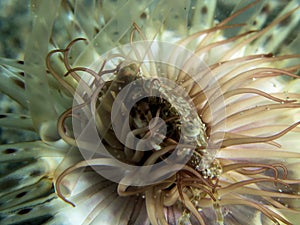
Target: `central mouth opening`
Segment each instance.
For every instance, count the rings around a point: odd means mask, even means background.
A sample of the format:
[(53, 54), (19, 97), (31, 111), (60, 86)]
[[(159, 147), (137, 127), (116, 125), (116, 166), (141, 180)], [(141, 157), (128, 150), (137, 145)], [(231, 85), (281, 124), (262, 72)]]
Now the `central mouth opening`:
[[(189, 155), (190, 159), (186, 162), (195, 169), (201, 171), (201, 167), (203, 152), (207, 144), (206, 129), (204, 124), (193, 107), (191, 101), (176, 84), (167, 84), (163, 81), (156, 79), (151, 80), (143, 77), (137, 73), (136, 66), (130, 65), (121, 69), (112, 80), (106, 82), (99, 93), (96, 105), (96, 124), (98, 133), (111, 155), (121, 161), (130, 165), (141, 166), (158, 163), (165, 160), (180, 146), (182, 154)], [(115, 117), (117, 118), (112, 118), (113, 104), (118, 104), (119, 110)], [(116, 134), (112, 124), (113, 122), (119, 131), (122, 139)], [(124, 88), (133, 83), (135, 83), (126, 92), (120, 93)], [(123, 131), (126, 123), (129, 125), (130, 131)], [(135, 101), (131, 108), (127, 105), (129, 101)], [(116, 98), (120, 97), (121, 94), (122, 101), (116, 102)], [(128, 133), (133, 134), (133, 139)], [(136, 85), (140, 82), (141, 85)]]
[(169, 102), (164, 99), (157, 97), (146, 97), (136, 103), (130, 112), (130, 128), (133, 130), (139, 129), (148, 126), (149, 128), (147, 131), (135, 134), (137, 135), (135, 136), (141, 139), (145, 137), (149, 131), (155, 132), (155, 129), (159, 129), (162, 125), (160, 123), (155, 121), (155, 118), (158, 117), (162, 119), (165, 123), (167, 129), (166, 136), (163, 141), (167, 141), (167, 139), (171, 141), (179, 142), (180, 135), (181, 131), (181, 127), (180, 116), (177, 111)]

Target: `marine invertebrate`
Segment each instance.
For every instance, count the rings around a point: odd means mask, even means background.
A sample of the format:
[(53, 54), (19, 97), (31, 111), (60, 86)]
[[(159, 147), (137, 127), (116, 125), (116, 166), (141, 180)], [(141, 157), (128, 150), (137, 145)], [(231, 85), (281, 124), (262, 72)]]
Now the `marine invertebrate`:
[[(16, 200), (3, 207), (2, 218), (7, 223), (27, 222), (39, 215), (42, 222), (61, 222), (65, 215), (70, 215), (66, 223), (103, 224), (228, 224), (296, 224), (299, 194), (299, 153), (297, 136), (299, 132), (299, 97), (298, 82), (299, 56), (293, 46), (297, 44), (298, 35), (290, 45), (284, 41), (300, 23), (295, 15), (299, 10), (297, 1), (290, 1), (283, 12), (276, 17), (271, 14), (279, 8), (280, 2), (253, 1), (248, 5), (239, 5), (224, 20), (213, 21), (214, 10), (219, 8), (222, 2), (214, 1), (207, 3), (195, 1), (186, 2), (177, 1), (174, 9), (169, 8), (168, 2), (142, 1), (137, 5), (136, 1), (127, 1), (115, 14), (117, 3), (95, 2), (90, 3), (62, 1), (58, 17), (54, 3), (36, 2), (32, 8), (39, 17), (35, 22), (34, 32), (42, 35), (30, 41), (25, 56), (25, 65), (1, 58), (5, 71), (3, 80), (8, 84), (18, 87), (18, 91), (1, 87), (2, 91), (11, 96), (25, 107), (29, 107), (31, 124), (15, 119), (13, 125), (38, 131), (42, 141), (2, 145), (3, 162), (24, 161), (21, 169), (2, 177), (2, 184), (8, 182), (8, 187), (2, 193), (1, 202), (6, 202), (14, 196)], [(84, 139), (95, 133), (76, 132), (90, 121), (88, 116), (95, 116), (96, 134), (101, 138), (101, 142), (92, 142)], [(112, 168), (119, 168), (119, 161), (139, 168), (130, 172), (118, 170), (110, 178)], [(106, 148), (116, 162), (94, 146), (100, 143)], [(144, 96), (128, 107), (136, 94)], [(115, 109), (121, 113), (113, 114), (116, 106), (120, 106), (123, 100), (125, 108)], [(133, 84), (125, 95), (119, 95), (129, 84)], [(179, 166), (173, 170), (174, 152)], [(198, 17), (200, 13), (208, 19), (206, 24)], [(56, 194), (52, 193), (51, 182), (55, 182)], [(35, 188), (42, 191), (29, 195), (29, 191)], [(165, 161), (168, 167), (153, 167)], [(127, 123), (133, 135), (123, 129)], [(54, 49), (48, 49), (48, 43), (42, 40), (49, 40)], [(273, 38), (276, 32), (282, 33), (283, 37)], [(123, 20), (128, 11), (131, 19)], [(25, 78), (17, 74), (25, 70)], [(62, 25), (68, 32), (60, 33)], [(50, 10), (47, 17), (43, 14), (45, 10)], [(87, 159), (83, 160), (78, 147)], [(98, 20), (98, 10), (103, 12)], [(176, 44), (159, 42), (167, 40)], [(89, 21), (95, 21), (94, 28)], [(106, 52), (116, 46), (113, 52)], [(21, 179), (20, 174), (28, 174)], [(67, 202), (77, 206), (72, 208)], [(146, 170), (139, 174), (145, 166)]]

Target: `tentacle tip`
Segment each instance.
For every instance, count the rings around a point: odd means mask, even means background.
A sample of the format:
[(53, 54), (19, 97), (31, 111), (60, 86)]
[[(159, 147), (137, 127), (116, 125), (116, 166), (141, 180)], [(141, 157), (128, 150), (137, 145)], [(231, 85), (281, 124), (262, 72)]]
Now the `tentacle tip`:
[(62, 198), (62, 200), (68, 204), (72, 205), (71, 206), (75, 208), (76, 206), (76, 204), (65, 198)]

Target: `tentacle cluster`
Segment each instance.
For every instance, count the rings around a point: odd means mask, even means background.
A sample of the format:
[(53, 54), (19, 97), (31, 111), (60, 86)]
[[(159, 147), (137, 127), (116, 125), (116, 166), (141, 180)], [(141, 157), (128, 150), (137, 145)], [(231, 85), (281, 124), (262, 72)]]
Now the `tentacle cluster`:
[[(273, 64), (281, 64), (284, 60), (298, 59), (299, 55), (275, 56), (271, 53), (260, 53), (238, 57), (240, 49), (258, 39), (294, 13), (300, 8), (295, 8), (273, 21), (263, 29), (245, 32), (230, 38), (213, 42), (210, 41), (218, 32), (244, 26), (242, 24), (226, 25), (231, 21), (259, 2), (255, 2), (239, 10), (212, 28), (197, 32), (178, 42), (179, 45), (187, 47), (193, 45), (195, 55), (210, 59), (215, 48), (231, 48), (219, 55), (215, 63), (209, 62), (209, 71), (199, 72), (193, 81), (184, 70), (177, 71), (173, 68), (156, 64), (151, 65), (158, 76), (164, 76), (174, 81), (186, 90), (196, 108), (198, 116), (203, 124), (204, 139), (221, 147), (217, 151), (212, 153), (205, 143), (196, 147), (187, 164), (180, 170), (169, 178), (154, 184), (140, 187), (118, 184), (117, 189), (118, 196), (141, 196), (145, 199), (148, 216), (153, 225), (168, 224), (168, 208), (180, 213), (179, 223), (184, 224), (188, 221), (196, 221), (202, 225), (208, 224), (207, 210), (213, 210), (216, 221), (221, 225), (231, 214), (230, 208), (238, 204), (258, 211), (276, 224), (293, 224), (283, 215), (285, 210), (295, 211), (293, 207), (285, 203), (292, 199), (299, 199), (298, 189), (300, 181), (289, 178), (289, 163), (260, 159), (254, 155), (249, 159), (249, 155), (260, 152), (270, 157), (279, 158), (282, 146), (282, 138), (292, 133), (299, 133), (299, 118), (291, 120), (289, 110), (299, 111), (299, 94), (267, 91), (263, 88), (264, 82), (271, 82), (274, 88), (283, 75), (289, 80), (300, 78), (295, 74), (299, 69), (299, 64), (275, 68), (269, 66)], [(170, 102), (157, 98), (148, 98), (136, 105), (131, 115), (131, 127), (135, 135), (145, 139), (152, 134), (147, 124), (154, 118), (162, 117), (172, 129), (163, 140), (162, 144), (148, 154), (128, 148), (118, 141), (109, 121), (113, 103), (120, 90), (127, 84), (139, 78), (146, 79), (149, 73), (147, 66), (137, 63), (131, 64), (121, 68), (122, 62), (113, 69), (104, 69), (109, 60), (105, 60), (98, 72), (83, 66), (72, 68), (68, 61), (68, 54), (73, 44), (86, 39), (78, 38), (71, 42), (65, 49), (51, 51), (47, 58), (47, 68), (61, 85), (73, 96), (75, 89), (64, 77), (71, 76), (78, 84), (82, 79), (78, 72), (87, 72), (92, 78), (92, 84), (85, 82), (86, 93), (92, 92), (97, 85), (102, 85), (102, 90), (93, 94), (92, 100), (81, 104), (78, 108), (82, 108), (92, 103), (97, 107), (98, 131), (104, 143), (115, 157), (124, 162), (134, 165), (151, 165), (165, 160), (174, 150), (179, 143), (178, 137), (180, 130), (179, 114)], [(66, 198), (61, 190), (62, 180), (77, 169), (92, 166), (110, 166), (113, 162), (107, 159), (95, 159), (80, 162), (64, 171), (56, 180), (56, 190), (59, 197), (74, 206), (76, 205)], [(58, 124), (59, 135), (69, 144), (76, 146), (76, 141), (72, 135), (72, 129), (66, 125), (66, 118), (76, 116), (72, 113), (76, 108), (71, 108), (61, 115)], [(52, 69), (50, 57), (55, 53), (62, 53), (66, 72), (62, 78)], [(143, 40), (147, 39), (141, 28), (134, 24), (129, 41), (134, 42), (134, 32), (138, 32)], [(154, 91), (159, 82), (153, 81), (150, 85), (150, 92)], [(282, 116), (282, 121), (273, 123), (281, 112), (287, 114)], [(288, 156), (300, 157), (297, 152), (284, 152)], [(192, 67), (192, 60), (187, 60), (184, 69)], [(210, 86), (217, 83), (220, 85), (218, 91)], [(102, 77), (110, 73), (112, 78), (106, 80)], [(159, 129), (161, 124), (155, 123), (154, 129)], [(282, 203), (277, 199), (285, 199)], [(243, 150), (247, 156), (243, 157)], [(202, 166), (207, 162), (209, 166)], [(283, 194), (282, 189), (286, 190)]]

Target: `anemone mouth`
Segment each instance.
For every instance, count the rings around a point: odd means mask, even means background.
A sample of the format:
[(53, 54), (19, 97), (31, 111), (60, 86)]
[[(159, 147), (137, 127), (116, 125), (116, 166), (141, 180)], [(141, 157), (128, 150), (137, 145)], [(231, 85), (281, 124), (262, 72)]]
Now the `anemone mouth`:
[[(264, 82), (276, 84), (275, 80), (283, 75), (292, 79), (299, 79), (295, 74), (299, 68), (298, 63), (273, 69), (272, 64), (277, 65), (283, 60), (298, 59), (299, 55), (274, 56), (270, 53), (239, 56), (241, 49), (254, 41), (294, 13), (298, 8), (293, 9), (275, 20), (262, 30), (245, 32), (227, 39), (210, 43), (209, 39), (221, 31), (235, 28), (242, 25), (225, 25), (230, 21), (257, 3), (256, 1), (237, 12), (214, 27), (194, 34), (182, 40), (168, 49), (158, 48), (155, 41), (143, 41), (135, 45), (134, 35), (137, 30), (143, 40), (147, 38), (135, 23), (129, 36), (131, 43), (120, 51), (102, 55), (100, 60), (96, 59), (92, 66), (83, 66), (71, 67), (68, 60), (68, 55), (76, 42), (84, 39), (80, 38), (73, 41), (64, 49), (50, 52), (47, 58), (48, 69), (70, 95), (74, 97), (73, 107), (61, 115), (58, 124), (59, 134), (66, 142), (79, 148), (86, 160), (73, 165), (61, 173), (56, 180), (56, 189), (59, 197), (73, 205), (61, 192), (62, 180), (79, 168), (92, 167), (104, 177), (117, 183), (116, 189), (119, 196), (137, 196), (144, 198), (149, 219), (154, 225), (167, 223), (169, 216), (166, 210), (171, 208), (181, 215), (177, 217), (179, 225), (194, 221), (198, 224), (207, 224), (211, 218), (221, 224), (233, 214), (232, 206), (240, 206), (260, 212), (269, 221), (276, 223), (291, 224), (282, 212), (294, 210), (285, 203), (293, 198), (299, 199), (296, 189), (300, 181), (288, 178), (289, 164), (279, 160), (281, 154), (287, 157), (300, 157), (294, 152), (281, 153), (282, 137), (289, 134), (299, 132), (299, 124), (298, 117), (285, 119), (277, 123), (276, 119), (281, 119), (277, 111), (299, 110), (299, 94), (265, 91)], [(66, 71), (63, 78), (57, 74), (50, 63), (52, 54), (61, 52)], [(263, 153), (278, 160), (263, 160), (258, 157), (262, 148)], [(194, 51), (190, 54), (184, 54), (180, 49), (193, 45)], [(213, 48), (227, 49), (214, 59)], [(68, 127), (67, 117), (72, 117), (73, 127)], [(92, 130), (92, 134), (82, 132), (83, 128)], [(145, 144), (144, 140), (151, 136), (155, 138)], [(212, 61), (203, 67), (203, 59)], [(92, 117), (93, 127), (86, 127)], [(184, 142), (180, 144), (180, 136), (184, 137)], [(160, 167), (153, 167), (161, 163), (167, 163)], [(118, 168), (115, 172), (111, 172), (111, 167)], [(159, 56), (160, 63), (153, 62)], [(124, 88), (129, 84), (134, 84), (128, 89)], [(123, 123), (129, 124), (125, 130)], [(129, 166), (136, 166), (131, 171)], [(286, 190), (284, 194), (278, 190)], [(166, 82), (163, 78), (173, 82)], [(140, 95), (144, 97), (134, 99)], [(280, 198), (285, 198), (281, 203)]]

